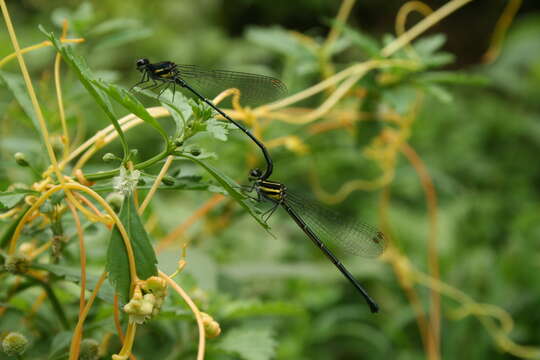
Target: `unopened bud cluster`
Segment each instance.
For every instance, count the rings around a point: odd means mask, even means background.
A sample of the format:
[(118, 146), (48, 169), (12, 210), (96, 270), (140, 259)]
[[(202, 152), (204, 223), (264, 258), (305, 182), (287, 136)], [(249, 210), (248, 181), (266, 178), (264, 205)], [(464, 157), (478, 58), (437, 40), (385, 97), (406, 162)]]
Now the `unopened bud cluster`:
[(119, 175), (113, 179), (113, 186), (116, 191), (121, 193), (125, 195), (131, 194), (137, 185), (140, 178), (140, 172), (137, 170), (130, 171), (125, 169), (125, 168), (121, 166)]
[(80, 348), (80, 352), (79, 359), (82, 360), (97, 360), (99, 357), (99, 344), (96, 340), (92, 339), (84, 339), (81, 343)]
[(2, 341), (2, 349), (6, 355), (11, 356), (19, 356), (23, 354), (26, 350), (28, 345), (28, 339), (23, 335), (17, 332), (11, 332), (6, 335)]
[(221, 331), (219, 323), (214, 320), (209, 314), (202, 312), (201, 313), (202, 319), (205, 331), (205, 334), (207, 338), (212, 338), (216, 337), (220, 335)]
[(134, 294), (129, 303), (124, 306), (124, 311), (130, 315), (130, 320), (138, 324), (141, 324), (152, 317), (158, 314), (163, 304), (166, 293), (166, 284), (165, 280), (156, 276), (152, 276), (135, 288)]
[(12, 274), (23, 274), (28, 272), (30, 260), (23, 254), (15, 254), (7, 257), (6, 261), (4, 266), (6, 271)]

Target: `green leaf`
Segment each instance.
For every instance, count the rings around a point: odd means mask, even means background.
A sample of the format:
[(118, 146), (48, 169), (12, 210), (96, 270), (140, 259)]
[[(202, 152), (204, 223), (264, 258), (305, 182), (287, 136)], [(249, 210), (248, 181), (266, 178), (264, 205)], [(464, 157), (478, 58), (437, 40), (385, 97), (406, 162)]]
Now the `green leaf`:
[(80, 81), (104, 112), (112, 123), (118, 133), (124, 152), (124, 158), (128, 158), (129, 150), (124, 134), (118, 122), (117, 117), (109, 100), (103, 91), (94, 85), (96, 78), (91, 72), (84, 58), (74, 53), (72, 47), (68, 45), (60, 43), (52, 32), (48, 32), (40, 25), (40, 30), (46, 35), (58, 52), (60, 52), (65, 62), (74, 70)]
[(453, 98), (452, 94), (449, 91), (442, 87), (438, 85), (434, 84), (430, 84), (426, 86), (425, 87), (426, 91), (435, 97), (440, 101), (444, 103), (448, 103), (452, 102)]
[[(126, 229), (134, 253), (137, 275), (141, 279), (146, 279), (149, 277), (157, 275), (157, 262), (156, 257), (148, 236), (141, 221), (136, 208), (132, 193), (124, 201), (119, 214), (119, 218)], [(116, 226), (111, 235), (108, 251), (106, 268), (109, 272), (109, 278), (122, 299), (127, 302), (130, 297), (130, 276), (128, 258), (123, 239)]]
[(23, 191), (25, 192), (17, 191), (11, 191), (9, 192), (0, 192), (0, 210), (8, 210), (12, 208), (21, 202), (28, 193), (29, 192)]
[(435, 35), (424, 37), (414, 42), (413, 45), (416, 52), (420, 57), (425, 65), (429, 67), (439, 67), (450, 63), (454, 61), (454, 55), (444, 52), (437, 52), (444, 44), (447, 38), (442, 34), (435, 34)]
[(380, 56), (381, 47), (375, 39), (370, 36), (350, 27), (346, 24), (339, 24), (342, 28), (343, 32), (343, 36), (349, 39), (352, 43), (354, 45), (367, 54), (370, 58), (379, 58)]
[(29, 206), (25, 205), (19, 215), (6, 229), (0, 238), (0, 247), (1, 249), (5, 248), (11, 239), (16, 228), (21, 220), (25, 215), (29, 208)]
[[(183, 152), (179, 152), (181, 154), (189, 153), (191, 156), (195, 157), (199, 160), (213, 159), (217, 159), (218, 157), (216, 153), (208, 151), (205, 149), (201, 148), (197, 145), (189, 145), (184, 147)], [(178, 154), (178, 152), (176, 152), (173, 154)]]
[(267, 302), (261, 302), (256, 300), (254, 301), (244, 301), (237, 303), (228, 304), (224, 310), (224, 316), (228, 319), (233, 319), (246, 318), (258, 316), (301, 316), (306, 314), (305, 307), (291, 303), (279, 301)]
[(198, 164), (204, 168), (209, 174), (217, 180), (222, 187), (226, 190), (228, 194), (236, 200), (265, 230), (269, 231), (269, 227), (259, 216), (255, 211), (255, 208), (246, 196), (236, 190), (238, 186), (234, 181), (227, 176), (221, 173), (217, 170), (209, 165), (201, 161), (197, 158), (191, 155), (184, 153), (174, 153), (178, 156), (186, 158)]
[(135, 28), (141, 26), (141, 22), (136, 19), (128, 18), (113, 18), (96, 25), (87, 33), (94, 36), (101, 36), (118, 31), (121, 31), (130, 28)]
[(243, 360), (267, 360), (272, 359), (275, 355), (276, 342), (270, 329), (258, 329), (250, 327), (239, 328), (233, 329), (226, 333), (219, 345), (224, 350), (229, 352), (238, 354)]
[(69, 358), (69, 349), (71, 341), (72, 336), (72, 332), (66, 331), (59, 333), (53, 338), (49, 353), (48, 360), (63, 360)]
[(206, 122), (206, 128), (209, 133), (215, 138), (222, 141), (226, 141), (227, 139), (228, 132), (228, 128), (227, 124), (214, 118), (212, 118), (207, 121)]
[(250, 27), (246, 33), (247, 40), (259, 46), (261, 46), (290, 57), (300, 56), (304, 56), (310, 53), (300, 41), (288, 31), (279, 27), (268, 28), (254, 27)]
[(176, 126), (174, 139), (182, 138), (186, 131), (185, 127), (188, 121), (193, 114), (192, 108), (189, 104), (188, 99), (181, 92), (177, 92), (174, 97), (174, 101), (168, 101), (168, 98), (172, 100), (172, 96), (169, 93), (169, 89), (163, 94), (167, 100), (161, 101), (163, 106), (168, 110), (174, 121)]
[(104, 91), (112, 98), (131, 112), (156, 129), (164, 139), (168, 143), (168, 137), (165, 131), (159, 122), (155, 118), (150, 115), (146, 109), (133, 94), (128, 91), (113, 84), (104, 81), (100, 79), (101, 80), (92, 80), (92, 83)]
[(446, 36), (443, 34), (434, 34), (436, 35), (426, 36), (419, 39), (413, 43), (414, 48), (420, 56), (428, 56), (433, 54), (443, 46), (446, 41)]
[(408, 111), (416, 96), (415, 88), (412, 86), (407, 84), (403, 84), (385, 90), (382, 95), (383, 97), (383, 102), (389, 104), (394, 110), (400, 114), (404, 114)]
[(416, 81), (420, 81), (428, 83), (456, 84), (461, 85), (486, 86), (490, 84), (490, 79), (487, 77), (482, 75), (465, 73), (461, 72), (443, 71), (429, 71), (417, 75), (415, 78)]
[(213, 117), (215, 110), (207, 104), (198, 98), (195, 100), (188, 101), (188, 104), (191, 106), (195, 120), (195, 121), (200, 123), (204, 123)]
[[(32, 268), (45, 270), (67, 281), (80, 284), (80, 268), (77, 268), (64, 265), (48, 264), (33, 264)], [(102, 300), (110, 304), (114, 303), (114, 290), (110, 284), (105, 281), (100, 288), (100, 290), (97, 296)], [(86, 283), (86, 289), (89, 291), (93, 291), (99, 279), (98, 276), (87, 274)]]
[(123, 45), (127, 43), (134, 42), (149, 38), (154, 32), (149, 28), (139, 27), (141, 28), (135, 28), (125, 29), (116, 33), (110, 34), (105, 37), (96, 45), (95, 49), (103, 50), (106, 49), (116, 48)]
[(35, 113), (29, 96), (26, 90), (22, 76), (17, 74), (11, 74), (0, 70), (0, 78), (2, 81), (13, 95), (23, 110), (26, 114), (31, 120), (36, 130), (39, 132), (41, 131), (37, 117)]

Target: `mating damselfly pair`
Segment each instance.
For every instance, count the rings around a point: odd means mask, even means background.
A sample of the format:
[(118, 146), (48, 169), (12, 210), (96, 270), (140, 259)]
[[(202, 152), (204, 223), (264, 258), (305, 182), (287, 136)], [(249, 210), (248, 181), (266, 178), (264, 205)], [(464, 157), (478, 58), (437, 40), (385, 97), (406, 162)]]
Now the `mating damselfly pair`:
[[(386, 241), (383, 233), (368, 225), (346, 217), (315, 202), (299, 196), (292, 192), (282, 183), (268, 180), (273, 170), (273, 162), (266, 146), (246, 128), (230, 117), (199, 92), (208, 87), (216, 89), (239, 88), (243, 102), (252, 104), (275, 100), (286, 94), (286, 87), (280, 80), (267, 76), (222, 70), (208, 70), (192, 65), (179, 65), (169, 61), (153, 63), (144, 58), (136, 62), (137, 69), (143, 73), (142, 79), (134, 86), (151, 83), (147, 88), (161, 89), (160, 94), (166, 89), (172, 86), (174, 92), (177, 86), (188, 90), (245, 133), (261, 150), (266, 161), (266, 171), (255, 169), (250, 172), (251, 189), (257, 196), (251, 197), (258, 202), (267, 201), (273, 204), (266, 216), (266, 221), (280, 205), (307, 236), (329, 259), (363, 297), (368, 304), (372, 312), (377, 312), (379, 307), (360, 284), (328, 247), (327, 244), (333, 244), (352, 254), (372, 258), (379, 256), (384, 250)], [(196, 84), (194, 88), (188, 82)]]

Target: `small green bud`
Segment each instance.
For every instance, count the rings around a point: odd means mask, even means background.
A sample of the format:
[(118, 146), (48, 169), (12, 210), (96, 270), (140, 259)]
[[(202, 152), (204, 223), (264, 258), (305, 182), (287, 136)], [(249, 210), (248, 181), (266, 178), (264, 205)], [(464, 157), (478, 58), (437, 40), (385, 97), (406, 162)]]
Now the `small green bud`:
[(165, 175), (162, 179), (162, 183), (169, 186), (174, 185), (175, 181), (175, 178), (171, 176), (167, 175)]
[(7, 271), (12, 274), (22, 274), (27, 272), (29, 267), (29, 259), (25, 256), (21, 254), (15, 254), (7, 257), (6, 261), (4, 266)]
[(184, 143), (181, 139), (177, 139), (173, 141), (175, 142), (174, 143), (176, 147), (181, 147)]
[(117, 214), (120, 210), (125, 196), (118, 192), (113, 192), (108, 195), (107, 194), (106, 200)]
[(40, 210), (40, 212), (46, 214), (51, 214), (54, 210), (54, 206), (52, 202), (48, 199), (41, 205)]
[(96, 340), (92, 339), (84, 339), (81, 343), (80, 347), (80, 351), (79, 360), (97, 360), (99, 356), (99, 344)]
[(172, 176), (176, 178), (181, 174), (181, 168), (179, 167), (174, 169), (173, 169), (171, 173)]
[(190, 151), (190, 153), (194, 156), (199, 156), (201, 154), (201, 150), (198, 148), (192, 148)]
[(216, 337), (220, 335), (221, 331), (219, 323), (214, 320), (209, 314), (202, 312), (201, 311), (201, 315), (203, 323), (205, 330), (205, 334), (207, 338), (212, 338)]
[(102, 160), (107, 163), (114, 161), (121, 160), (120, 158), (115, 155), (111, 153), (105, 153), (107, 154), (103, 155)]
[(26, 159), (25, 154), (21, 152), (18, 152), (14, 154), (14, 158), (17, 164), (22, 167), (28, 167), (29, 165), (29, 164)]
[(5, 336), (2, 342), (2, 348), (5, 353), (9, 356), (19, 356), (23, 354), (26, 350), (28, 345), (28, 339), (23, 335), (17, 332), (11, 332), (6, 336)]
[(58, 205), (64, 200), (65, 196), (64, 190), (61, 190), (56, 192), (48, 199), (50, 199), (52, 204), (54, 205)]

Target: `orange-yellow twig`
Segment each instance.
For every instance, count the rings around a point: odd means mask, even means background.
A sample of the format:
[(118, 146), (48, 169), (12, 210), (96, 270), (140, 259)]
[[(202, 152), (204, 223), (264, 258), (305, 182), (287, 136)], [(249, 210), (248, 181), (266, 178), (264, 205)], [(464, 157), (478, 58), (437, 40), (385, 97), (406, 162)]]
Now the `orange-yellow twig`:
[(505, 37), (518, 11), (522, 4), (522, 0), (509, 0), (503, 12), (496, 25), (491, 38), (490, 45), (488, 49), (483, 56), (483, 63), (491, 63), (499, 56), (502, 46)]
[[(27, 47), (20, 50), (21, 54), (24, 54), (29, 52), (35, 50), (45, 47), (52, 46), (51, 42), (47, 40), (42, 42), (38, 44)], [(17, 57), (16, 53), (12, 53), (0, 60), (0, 68), (4, 66), (6, 63), (12, 60)], [(80, 43), (85, 41), (85, 39), (81, 38), (77, 38), (75, 39), (61, 39), (59, 40), (63, 43)]]
[[(437, 204), (435, 188), (425, 165), (412, 147), (405, 143), (401, 143), (401, 150), (402, 152), (413, 166), (419, 177), (426, 196), (430, 226), (427, 246), (428, 254), (428, 264), (430, 276), (437, 280), (440, 278), (437, 247)], [(436, 290), (431, 289), (430, 329), (432, 332), (434, 343), (434, 354), (432, 358), (437, 359), (441, 356), (439, 355), (440, 329), (440, 295)]]
[(169, 285), (181, 296), (194, 314), (197, 322), (199, 333), (199, 342), (198, 347), (197, 360), (203, 360), (205, 351), (205, 331), (203, 322), (201, 314), (199, 310), (195, 304), (189, 296), (177, 283), (164, 273), (161, 271), (159, 271), (159, 275), (166, 280)]
[[(396, 35), (399, 37), (405, 33), (406, 23), (407, 17), (411, 12), (416, 11), (420, 13), (426, 17), (434, 11), (426, 4), (420, 1), (409, 1), (401, 6), (396, 17), (396, 21), (395, 26)], [(407, 44), (405, 48), (412, 57), (417, 57), (411, 45)]]
[(444, 18), (473, 0), (451, 0), (446, 3), (421, 21), (406, 32), (394, 41), (387, 45), (381, 52), (384, 57), (390, 56), (408, 44), (417, 37), (431, 27), (439, 22)]
[(131, 290), (133, 290), (134, 284), (139, 280), (137, 275), (133, 250), (127, 231), (114, 211), (107, 202), (94, 191), (89, 188), (76, 183), (64, 183), (66, 184), (53, 186), (43, 194), (41, 196), (29, 209), (19, 222), (13, 234), (8, 251), (9, 255), (15, 252), (17, 240), (20, 236), (22, 229), (28, 220), (29, 215), (42, 205), (44, 201), (57, 191), (64, 190), (77, 190), (85, 192), (94, 198), (105, 209), (116, 225), (122, 237), (127, 252), (131, 281)]
[(80, 288), (80, 304), (79, 317), (82, 313), (85, 305), (86, 277), (86, 253), (84, 241), (84, 233), (81, 224), (80, 220), (75, 207), (68, 199), (67, 204), (73, 216), (75, 223), (79, 240), (80, 258), (81, 273)]
[(141, 215), (144, 211), (150, 202), (150, 201), (160, 185), (163, 178), (166, 174), (175, 157), (171, 155), (167, 157), (165, 162), (160, 172), (156, 178), (150, 190), (138, 210), (139, 215)]
[(428, 324), (421, 301), (413, 286), (414, 281), (407, 265), (409, 260), (404, 256), (401, 256), (393, 244), (393, 239), (388, 212), (390, 201), (390, 188), (386, 186), (381, 194), (379, 210), (381, 228), (390, 243), (388, 247), (383, 255), (382, 259), (388, 262), (392, 265), (397, 278), (410, 304), (416, 315), (416, 320), (424, 348), (429, 357), (433, 347)]
[(161, 251), (176, 239), (184, 234), (185, 231), (191, 226), (200, 218), (206, 214), (226, 198), (222, 194), (216, 194), (211, 198), (191, 215), (188, 219), (181, 224), (160, 241), (157, 246), (156, 251)]
[(355, 0), (343, 0), (342, 3), (334, 21), (334, 23), (323, 45), (323, 50), (324, 48), (326, 52), (333, 44), (338, 38), (342, 30), (342, 25), (346, 22), (355, 3)]
[(77, 198), (79, 199), (98, 216), (100, 217), (104, 217), (104, 216), (90, 200), (81, 194), (79, 193), (74, 193)]
[[(64, 146), (63, 151), (63, 158), (66, 158), (69, 153), (70, 141), (66, 121), (63, 102), (62, 91), (61, 87), (60, 74), (61, 56), (58, 51), (55, 57), (54, 68), (54, 76), (57, 99), (58, 105), (59, 115), (62, 126), (63, 134), (62, 138), (62, 142)], [(68, 21), (64, 20), (63, 24), (62, 33), (60, 39), (61, 43), (67, 35)]]
[(73, 332), (72, 340), (70, 345), (69, 360), (75, 360), (79, 358), (80, 346), (83, 334), (83, 326), (86, 318), (95, 299), (96, 298), (103, 283), (107, 277), (107, 273), (105, 271), (100, 277), (90, 297), (78, 319), (77, 324)]

